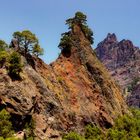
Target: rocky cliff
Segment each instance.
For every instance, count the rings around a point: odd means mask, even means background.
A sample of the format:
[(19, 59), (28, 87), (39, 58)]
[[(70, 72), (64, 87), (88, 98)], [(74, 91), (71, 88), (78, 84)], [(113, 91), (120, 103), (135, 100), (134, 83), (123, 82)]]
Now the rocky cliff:
[[(128, 112), (127, 107), (121, 95), (121, 91), (109, 75), (107, 71), (97, 58), (95, 54), (90, 45), (90, 43), (81, 30), (80, 26), (74, 26), (73, 30), (70, 33), (70, 35), (73, 39), (73, 45), (70, 52), (62, 52), (57, 60), (49, 65), (45, 64), (41, 59), (31, 56), (28, 59), (22, 56), (22, 60), (24, 64), (23, 72), (21, 74), (21, 80), (12, 81), (6, 72), (5, 67), (0, 69), (0, 98), (1, 100), (0, 105), (3, 106), (11, 113), (13, 125), (17, 131), (23, 130), (25, 123), (33, 119), (35, 122), (35, 130), (34, 132), (38, 140), (39, 139), (61, 139), (62, 134), (73, 130), (82, 133), (85, 126), (86, 125), (91, 123), (99, 126), (103, 129), (108, 128), (113, 125), (114, 119), (118, 116)], [(115, 41), (109, 42), (111, 43)]]
[[(132, 41), (128, 40), (126, 40), (118, 41), (116, 36), (115, 34), (111, 34), (109, 33), (105, 39), (101, 42), (100, 42), (95, 50), (98, 57), (104, 64), (116, 81), (120, 86), (122, 90), (123, 90), (125, 95), (123, 96), (129, 96), (127, 100), (128, 104), (134, 106), (137, 104), (137, 105), (139, 108), (138, 101), (135, 97), (137, 96), (138, 97), (140, 93), (140, 90), (138, 90), (139, 82), (140, 64), (140, 49), (137, 47), (133, 45)], [(132, 104), (131, 97), (133, 101), (133, 103)], [(136, 100), (136, 102), (135, 103), (135, 98)], [(137, 86), (137, 87), (134, 86), (138, 85)], [(131, 96), (128, 95), (132, 94), (131, 95)]]
[(140, 108), (140, 84), (136, 84), (133, 89), (131, 93), (127, 98), (126, 100), (129, 106), (136, 107), (136, 108)]

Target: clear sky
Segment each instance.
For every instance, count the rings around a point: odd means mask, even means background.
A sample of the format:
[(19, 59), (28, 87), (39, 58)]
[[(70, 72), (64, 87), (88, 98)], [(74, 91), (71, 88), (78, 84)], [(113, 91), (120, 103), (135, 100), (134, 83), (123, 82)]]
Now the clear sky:
[(25, 29), (29, 29), (36, 34), (40, 41), (41, 46), (44, 48), (45, 52), (44, 56), (42, 57), (45, 62), (49, 63), (53, 61), (57, 58), (58, 54), (61, 51), (57, 47), (59, 43), (61, 33), (67, 31), (67, 27), (65, 24), (65, 20), (74, 16), (75, 11), (81, 11), (85, 13), (88, 17), (88, 24), (94, 33), (95, 42), (93, 46), (95, 48), (97, 44), (101, 41), (106, 37), (107, 33), (115, 33), (119, 40), (126, 39), (131, 39), (136, 46), (140, 46), (140, 0), (0, 0), (0, 39), (2, 39), (9, 43), (12, 37), (12, 33), (16, 31), (21, 31)]

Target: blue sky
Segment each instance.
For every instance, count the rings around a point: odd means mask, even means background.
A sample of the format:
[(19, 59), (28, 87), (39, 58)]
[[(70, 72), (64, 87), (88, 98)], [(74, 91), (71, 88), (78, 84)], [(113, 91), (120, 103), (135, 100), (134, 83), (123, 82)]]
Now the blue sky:
[(74, 16), (75, 11), (81, 11), (85, 13), (88, 17), (88, 24), (94, 33), (95, 42), (93, 46), (95, 48), (97, 44), (101, 41), (106, 37), (107, 33), (116, 33), (119, 40), (126, 39), (131, 39), (136, 46), (140, 46), (140, 0), (0, 0), (0, 39), (2, 39), (9, 43), (12, 37), (12, 33), (16, 31), (21, 31), (25, 29), (29, 29), (36, 34), (40, 41), (41, 46), (44, 48), (45, 52), (44, 56), (42, 58), (45, 62), (49, 63), (53, 61), (57, 58), (58, 54), (61, 51), (57, 47), (59, 43), (61, 33), (67, 31), (67, 27), (65, 24), (65, 20)]

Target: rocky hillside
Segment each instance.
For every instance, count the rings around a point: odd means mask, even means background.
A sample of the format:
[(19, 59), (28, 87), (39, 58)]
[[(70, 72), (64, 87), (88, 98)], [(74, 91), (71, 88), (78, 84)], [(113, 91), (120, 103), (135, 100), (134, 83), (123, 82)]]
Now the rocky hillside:
[[(134, 46), (132, 42), (130, 40), (126, 40), (118, 41), (116, 36), (115, 34), (111, 34), (109, 33), (105, 39), (101, 42), (98, 45), (95, 51), (98, 57), (103, 63), (107, 68), (116, 81), (120, 86), (124, 92), (125, 96), (129, 96), (129, 98), (127, 100), (128, 104), (134, 106), (139, 106), (138, 100), (134, 97), (137, 95), (137, 97), (139, 96), (140, 92), (140, 90), (138, 90), (139, 82), (140, 64), (140, 50), (138, 47)], [(130, 99), (131, 97), (133, 100), (133, 104)], [(135, 99), (137, 100), (135, 103)], [(138, 85), (137, 86), (137, 87), (134, 86)]]
[[(108, 128), (112, 126), (116, 117), (125, 113), (129, 113), (127, 107), (121, 95), (121, 91), (120, 90), (113, 80), (112, 80), (104, 66), (100, 63), (90, 45), (90, 41), (86, 38), (80, 26), (75, 25), (69, 33), (69, 37), (71, 37), (72, 43), (71, 49), (66, 51), (63, 50), (59, 57), (56, 61), (49, 65), (45, 64), (40, 58), (34, 57), (30, 55), (27, 57), (22, 56), (22, 60), (24, 65), (23, 70), (20, 75), (22, 79), (18, 80), (12, 80), (9, 76), (6, 71), (6, 67), (2, 67), (0, 70), (0, 106), (4, 106), (12, 116), (11, 120), (16, 131), (23, 131), (26, 122), (30, 122), (32, 118), (35, 122), (35, 128), (34, 133), (36, 138), (41, 140), (48, 139), (60, 139), (63, 134), (73, 130), (79, 133), (83, 133), (84, 127), (88, 124), (95, 124), (103, 129)], [(13, 42), (12, 45), (13, 48), (17, 48), (18, 43)]]
[(138, 84), (140, 83), (136, 84), (131, 92), (131, 93), (127, 98), (127, 100), (126, 100), (129, 106), (134, 106), (132, 107), (140, 108), (140, 84)]

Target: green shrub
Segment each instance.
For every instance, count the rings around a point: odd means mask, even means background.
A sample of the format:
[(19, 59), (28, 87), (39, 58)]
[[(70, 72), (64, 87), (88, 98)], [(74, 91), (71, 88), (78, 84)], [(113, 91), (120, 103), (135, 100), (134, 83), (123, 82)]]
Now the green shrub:
[(34, 137), (28, 137), (27, 140), (34, 140)]
[(85, 36), (90, 42), (92, 45), (94, 42), (93, 33), (91, 29), (86, 25), (82, 25), (81, 28)]
[(63, 140), (85, 140), (84, 137), (81, 136), (75, 132), (71, 132), (69, 133), (63, 137)]
[(9, 137), (11, 137), (14, 131), (13, 132), (12, 123), (8, 120), (10, 119), (10, 115), (4, 108), (1, 112), (0, 110), (0, 136), (4, 138)]
[(0, 140), (19, 140), (21, 139), (17, 139), (13, 137), (5, 138), (5, 139), (2, 137), (0, 137)]
[(126, 137), (126, 131), (123, 130), (121, 131), (114, 129), (110, 129), (107, 131), (106, 138), (108, 140), (127, 140)]
[(8, 68), (8, 73), (11, 77), (12, 78), (17, 78), (18, 77), (19, 79), (20, 75), (19, 75), (22, 70), (22, 66), (23, 67), (21, 63), (21, 56), (18, 54), (20, 53), (14, 52), (9, 56), (8, 64), (9, 63), (8, 67), (7, 70)]
[[(13, 135), (15, 132), (12, 126), (12, 124), (10, 120), (11, 116), (4, 108), (1, 112), (0, 110), (0, 140), (20, 140), (14, 137), (13, 136)], [(31, 119), (30, 123), (28, 123), (26, 124), (24, 130), (25, 128), (26, 138), (28, 140), (34, 140), (34, 138), (35, 136), (33, 131), (35, 126), (35, 121), (34, 123), (33, 119)]]
[(135, 133), (133, 132), (129, 132), (128, 134), (128, 132), (124, 130), (110, 129), (109, 129), (106, 134), (106, 140), (140, 140), (139, 136)]
[(130, 110), (134, 117), (135, 118), (139, 120), (140, 120), (140, 109), (136, 108), (130, 108)]
[(114, 128), (115, 126), (115, 129), (120, 130), (118, 131), (124, 130), (128, 133), (134, 133), (139, 134), (140, 132), (140, 120), (139, 120), (134, 117), (128, 116), (129, 115), (125, 115), (121, 117), (116, 120), (115, 124)]
[(134, 116), (124, 115), (120, 117), (115, 121), (115, 125), (111, 128), (108, 130), (106, 135), (108, 140), (135, 140), (140, 139), (140, 111), (135, 109), (131, 109), (131, 111), (133, 115)]
[(102, 134), (101, 130), (97, 127), (92, 125), (87, 125), (85, 128), (85, 138), (88, 140), (100, 140), (102, 136)]
[(27, 140), (34, 140), (35, 135), (34, 132), (35, 126), (35, 122), (32, 118), (30, 122), (31, 123), (26, 123), (25, 127)]
[(74, 46), (73, 43), (73, 41), (77, 40), (78, 41), (77, 39), (73, 38), (72, 39), (72, 34), (71, 34), (73, 30), (73, 27), (76, 25), (78, 25), (81, 29), (85, 36), (90, 42), (92, 45), (94, 42), (93, 33), (91, 29), (88, 26), (86, 22), (87, 22), (87, 16), (81, 12), (77, 11), (79, 12), (76, 12), (74, 17), (72, 18), (67, 19), (66, 22), (66, 23), (72, 31), (67, 31), (69, 32), (64, 33), (61, 35), (61, 39), (59, 44), (58, 47), (64, 52), (70, 54), (71, 52), (71, 47)]
[[(97, 126), (89, 125), (88, 124), (85, 128), (85, 140), (140, 140), (140, 110), (138, 109), (131, 109), (131, 111), (133, 115), (124, 115), (117, 118), (115, 122), (114, 126), (108, 129), (103, 133)], [(65, 140), (80, 140), (84, 138), (80, 136), (80, 135), (74, 132), (71, 132), (65, 136), (64, 139)]]
[(43, 55), (44, 49), (43, 51), (43, 47), (42, 49), (39, 44), (35, 44), (33, 48), (32, 53), (38, 57), (39, 55)]
[(66, 48), (69, 49), (71, 49), (72, 44), (72, 40), (70, 36), (68, 35), (70, 34), (65, 33), (61, 35), (63, 37), (61, 39), (58, 47), (62, 50)]
[(6, 62), (8, 57), (8, 53), (7, 52), (3, 50), (4, 51), (0, 51), (0, 68), (2, 68)]
[(4, 51), (8, 46), (5, 42), (6, 41), (0, 40), (0, 51)]
[(6, 140), (20, 140), (22, 139), (18, 139), (14, 137), (10, 137), (5, 139)]
[(68, 28), (71, 29), (75, 26), (73, 25), (77, 25), (81, 27), (81, 29), (83, 32), (85, 36), (90, 42), (92, 45), (94, 42), (93, 33), (91, 29), (88, 27), (87, 22), (87, 17), (84, 13), (77, 11), (79, 12), (76, 12), (74, 17), (66, 20), (66, 24), (70, 27)]
[(66, 20), (66, 23), (69, 27), (69, 29), (73, 28), (73, 27), (75, 24), (80, 25), (84, 24), (82, 25), (86, 24), (87, 19), (86, 21), (87, 16), (81, 12), (79, 11), (77, 12), (76, 12), (74, 17), (72, 18), (70, 18)]
[(19, 45), (19, 47), (23, 49), (24, 50), (24, 54), (26, 57), (27, 53), (32, 52), (32, 49), (36, 43), (37, 45), (39, 41), (38, 40), (38, 39), (35, 34), (34, 35), (31, 31), (27, 30), (25, 30), (21, 32), (18, 31), (13, 33), (13, 38), (16, 39)]
[(61, 85), (63, 82), (63, 78), (60, 76), (59, 77), (58, 75), (57, 80)]

